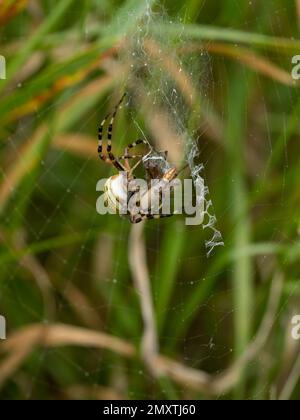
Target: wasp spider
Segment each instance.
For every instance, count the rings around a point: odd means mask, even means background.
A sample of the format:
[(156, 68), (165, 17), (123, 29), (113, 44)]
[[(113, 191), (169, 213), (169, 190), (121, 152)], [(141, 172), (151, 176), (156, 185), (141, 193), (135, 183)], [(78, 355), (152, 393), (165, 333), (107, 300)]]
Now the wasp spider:
[[(129, 144), (125, 149), (124, 155), (116, 158), (112, 150), (112, 138), (114, 122), (117, 112), (126, 95), (126, 92), (115, 107), (113, 112), (108, 114), (103, 120), (99, 127), (98, 138), (98, 153), (100, 158), (105, 162), (114, 166), (120, 172), (108, 179), (105, 185), (104, 192), (104, 197), (105, 201), (114, 211), (119, 212), (120, 206), (126, 206), (128, 209), (128, 204), (135, 194), (139, 194), (138, 199), (139, 207), (129, 210), (127, 215), (132, 223), (138, 223), (145, 219), (155, 219), (172, 216), (172, 214), (162, 214), (161, 210), (156, 214), (152, 214), (149, 208), (148, 199), (152, 193), (150, 184), (151, 180), (158, 180), (163, 181), (163, 186), (174, 180), (178, 174), (178, 170), (167, 161), (167, 152), (158, 152), (151, 146), (147, 140), (139, 139)], [(134, 185), (134, 171), (141, 162), (145, 170), (148, 182), (148, 188), (144, 191), (140, 191), (138, 187), (128, 191), (124, 182), (124, 173), (126, 177), (126, 181)], [(143, 144), (149, 148), (147, 154), (133, 155), (130, 154), (130, 150), (141, 144)], [(105, 124), (110, 119), (108, 126), (106, 153), (103, 153), (103, 131)], [(138, 159), (137, 163), (131, 168), (129, 161), (134, 159)], [(146, 209), (145, 207), (140, 203), (147, 203)]]

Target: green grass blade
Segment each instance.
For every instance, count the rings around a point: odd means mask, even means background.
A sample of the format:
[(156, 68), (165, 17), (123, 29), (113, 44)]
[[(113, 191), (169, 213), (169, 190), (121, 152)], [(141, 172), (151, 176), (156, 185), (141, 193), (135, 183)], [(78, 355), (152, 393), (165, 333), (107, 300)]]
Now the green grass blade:
[(168, 227), (166, 231), (158, 264), (158, 272), (154, 290), (157, 319), (157, 326), (159, 333), (162, 333), (164, 328), (170, 302), (176, 286), (176, 279), (181, 262), (180, 256), (184, 245), (185, 231), (185, 226), (180, 222), (176, 223), (171, 223)]
[[(53, 28), (60, 20), (64, 15), (67, 10), (72, 4), (75, 0), (60, 0), (53, 8), (52, 12), (35, 32), (33, 36), (29, 38), (29, 39), (22, 49), (11, 62), (8, 67), (7, 72), (9, 78), (7, 81), (12, 79), (20, 69), (28, 58), (38, 45), (40, 41), (46, 34), (50, 32)], [(0, 84), (0, 93), (4, 88), (6, 83)]]
[[(234, 247), (238, 249), (249, 245), (250, 241), (250, 225), (247, 213), (247, 204), (245, 178), (245, 170), (243, 166), (243, 158), (245, 151), (245, 142), (246, 134), (245, 117), (247, 114), (247, 104), (249, 84), (249, 79), (246, 77), (247, 73), (240, 72), (233, 77), (229, 86), (228, 115), (227, 137), (228, 151), (228, 162), (230, 174), (231, 186), (231, 200), (232, 204), (231, 215), (231, 221), (233, 228), (233, 233)], [(249, 342), (251, 337), (253, 310), (253, 302), (254, 294), (252, 280), (252, 268), (251, 259), (247, 256), (237, 259), (233, 265), (232, 283), (233, 291), (234, 327), (235, 335), (235, 355), (238, 359), (245, 350)], [(243, 398), (245, 389), (245, 382), (241, 381), (236, 388), (237, 398)]]
[(202, 41), (224, 41), (234, 43), (250, 45), (254, 47), (279, 52), (290, 53), (299, 53), (300, 47), (300, 41), (295, 39), (291, 39), (266, 35), (257, 33), (248, 32), (220, 27), (192, 24), (185, 25), (184, 31), (182, 33), (182, 26), (174, 24), (172, 25), (163, 24), (156, 27), (160, 31), (164, 31), (168, 34), (175, 37), (177, 36), (179, 32), (187, 39), (192, 39)]

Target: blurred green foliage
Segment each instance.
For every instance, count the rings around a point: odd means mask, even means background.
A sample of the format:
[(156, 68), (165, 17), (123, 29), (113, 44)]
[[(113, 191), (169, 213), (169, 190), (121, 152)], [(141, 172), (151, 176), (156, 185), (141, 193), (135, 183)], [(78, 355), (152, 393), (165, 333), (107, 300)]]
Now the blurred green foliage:
[[(213, 373), (221, 371), (244, 352), (259, 326), (265, 312), (271, 281), (278, 271), (284, 278), (282, 306), (274, 322), (273, 332), (264, 349), (255, 360), (245, 368), (240, 382), (224, 398), (268, 399), (279, 396), (299, 352), (297, 344), (290, 341), (291, 316), (300, 311), (299, 264), (300, 251), (299, 228), (299, 117), (300, 107), (298, 86), (290, 79), (292, 55), (300, 54), (299, 28), (300, 18), (297, 14), (297, 1), (273, 0), (259, 1), (168, 0), (147, 2), (159, 13), (158, 5), (163, 6), (171, 18), (158, 24), (166, 36), (177, 38), (180, 18), (185, 22), (184, 41), (208, 49), (212, 76), (209, 81), (206, 109), (219, 135), (204, 132), (198, 140), (207, 182), (225, 244), (207, 259), (205, 247), (206, 232), (200, 227), (186, 227), (182, 218), (150, 222), (145, 225), (146, 246), (161, 352), (190, 366)], [(20, 10), (0, 10), (0, 52), (7, 60), (7, 80), (0, 80), (1, 183), (0, 188), (1, 241), (0, 264), (0, 311), (7, 319), (9, 336), (22, 327), (36, 323), (63, 323), (106, 332), (139, 346), (143, 327), (138, 296), (133, 286), (127, 253), (130, 224), (119, 217), (96, 215), (96, 181), (115, 172), (97, 159), (97, 126), (122, 92), (122, 75), (110, 71), (116, 54), (114, 50), (124, 38), (124, 33), (133, 30), (146, 9), (143, 0), (86, 0), (79, 2), (68, 0), (33, 0), (28, 3), (24, 1)], [(2, 383), (1, 398), (58, 398), (95, 397), (95, 387), (99, 390), (97, 397), (150, 398), (204, 398), (202, 394), (165, 378), (154, 380), (138, 357), (128, 360), (109, 351), (68, 347), (37, 350)], [(118, 153), (136, 134), (124, 112), (119, 115), (116, 134)], [(300, 388), (298, 383), (288, 397), (299, 399)], [(253, 56), (251, 62), (242, 59), (242, 47)], [(236, 47), (235, 56), (229, 55), (226, 46)]]

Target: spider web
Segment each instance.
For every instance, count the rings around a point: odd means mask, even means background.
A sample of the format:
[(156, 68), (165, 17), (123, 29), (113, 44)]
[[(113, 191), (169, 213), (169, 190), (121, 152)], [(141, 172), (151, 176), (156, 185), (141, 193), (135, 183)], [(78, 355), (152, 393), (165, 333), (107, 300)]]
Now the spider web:
[[(152, 132), (157, 145), (162, 149), (167, 150), (171, 158), (178, 165), (183, 164), (179, 156), (183, 156), (189, 167), (191, 176), (198, 192), (195, 199), (197, 208), (202, 209), (202, 228), (210, 230), (212, 235), (205, 242), (208, 257), (216, 247), (224, 245), (221, 233), (217, 228), (217, 219), (214, 213), (212, 200), (210, 199), (209, 188), (205, 185), (204, 174), (204, 164), (197, 162), (201, 154), (197, 143), (205, 133), (205, 127), (201, 119), (201, 104), (195, 99), (201, 95), (205, 99), (209, 87), (213, 85), (212, 75), (208, 55), (204, 49), (196, 54), (186, 52), (186, 44), (184, 40), (184, 26), (181, 20), (178, 22), (181, 27), (176, 39), (168, 38), (164, 32), (157, 29), (165, 22), (176, 23), (169, 18), (162, 8), (155, 12), (148, 5), (146, 14), (141, 20), (134, 33), (124, 34), (126, 51), (121, 58), (121, 67), (127, 70), (124, 84), (131, 94), (131, 100), (140, 107), (145, 108), (150, 117), (146, 123), (146, 127), (143, 131), (133, 112), (131, 117), (141, 136), (147, 140), (146, 132)], [(161, 131), (165, 130), (169, 141), (164, 141)], [(151, 119), (158, 119), (156, 127)]]
[[(128, 267), (127, 257), (123, 250), (127, 248), (128, 230), (127, 222), (117, 219), (113, 237), (104, 231), (97, 242), (96, 250), (89, 245), (99, 217), (95, 212), (94, 203), (89, 197), (94, 196), (95, 174), (99, 167), (93, 164), (93, 159), (82, 160), (61, 150), (49, 153), (45, 162), (41, 162), (42, 171), (34, 186), (35, 194), (30, 201), (30, 213), (21, 221), (31, 240), (40, 240), (55, 235), (57, 228), (54, 221), (57, 217), (69, 233), (77, 234), (79, 229), (70, 222), (77, 213), (83, 212), (85, 216), (81, 224), (85, 230), (80, 245), (75, 252), (68, 253), (52, 250), (50, 256), (41, 254), (40, 261), (54, 279), (53, 289), (59, 295), (55, 321), (68, 322), (70, 310), (84, 311), (90, 315), (105, 312), (104, 328), (117, 335), (125, 334), (111, 327), (118, 311), (139, 317), (139, 313), (130, 300), (120, 298), (120, 293), (127, 297), (133, 294), (132, 285), (123, 274)], [(222, 236), (216, 227), (216, 221), (208, 188), (204, 179), (204, 171), (208, 170), (211, 159), (203, 163), (198, 163), (199, 143), (202, 154), (207, 146), (203, 142), (207, 128), (201, 121), (201, 112), (205, 105), (189, 102), (174, 81), (177, 72), (187, 74), (192, 86), (205, 98), (209, 93), (213, 98), (216, 93), (207, 91), (215, 88), (216, 83), (211, 73), (210, 56), (203, 50), (199, 60), (199, 54), (186, 56), (178, 53), (185, 46), (182, 32), (175, 41), (161, 32), (154, 32), (153, 23), (169, 21), (169, 17), (161, 11), (155, 13), (149, 8), (144, 19), (139, 22), (135, 34), (128, 34), (134, 41), (120, 60), (121, 66), (129, 67), (125, 73), (123, 85), (130, 91), (130, 99), (126, 106), (136, 131), (148, 139), (148, 132), (157, 146), (163, 148), (162, 136), (155, 134), (157, 125), (143, 119), (143, 113), (137, 114), (136, 109), (147, 98), (147, 113), (156, 116), (157, 109), (166, 116), (165, 133), (167, 139), (176, 139), (167, 144), (171, 159), (178, 165), (187, 161), (194, 181), (202, 184), (203, 195), (197, 199), (201, 203), (204, 199), (206, 219), (201, 228), (210, 230), (213, 234), (206, 242), (206, 253), (211, 255), (216, 247), (223, 244)], [(145, 369), (140, 369), (122, 362), (113, 357), (107, 358), (95, 350), (89, 350), (88, 355), (54, 350), (40, 350), (38, 360), (32, 367), (30, 379), (26, 378), (26, 397), (31, 398), (38, 394), (38, 387), (44, 387), (56, 397), (62, 390), (46, 382), (41, 373), (47, 366), (55, 363), (72, 376), (72, 371), (76, 371), (82, 382), (96, 387), (101, 376), (107, 374), (107, 370), (115, 371), (112, 380), (118, 390), (126, 389), (126, 376), (137, 375), (151, 384), (153, 380)], [(215, 321), (212, 329), (204, 331), (197, 325), (188, 337), (179, 339), (179, 345), (183, 346), (184, 360), (197, 368), (213, 358), (220, 362), (232, 353), (232, 349), (219, 344), (218, 333), (223, 330), (227, 319), (234, 311), (215, 309), (215, 292), (196, 309), (214, 314)], [(9, 323), (15, 327), (24, 322), (49, 322), (49, 313), (41, 317), (40, 305), (32, 305), (30, 295), (20, 280), (20, 267), (14, 266), (2, 273), (1, 292), (0, 298)], [(39, 124), (45, 113), (59, 107), (65, 99), (61, 99), (42, 111), (34, 114), (33, 119), (23, 120), (18, 124), (17, 132), (8, 137), (8, 141), (16, 156), (21, 156), (20, 145), (30, 132), (32, 123)], [(101, 289), (102, 298), (88, 303), (75, 299), (75, 304), (64, 298), (73, 283), (88, 293), (92, 285), (95, 290)], [(155, 239), (146, 243), (150, 262), (159, 259), (162, 236), (162, 225), (148, 223), (146, 229)], [(209, 280), (200, 274), (197, 279), (179, 281), (179, 302), (169, 308), (171, 313), (180, 313), (185, 303), (186, 290), (193, 291), (196, 286)], [(96, 127), (102, 116), (98, 108), (77, 125), (82, 133)], [(184, 258), (185, 267), (190, 261), (202, 263), (202, 256), (198, 249), (187, 251)], [(154, 59), (149, 54), (149, 46), (145, 50), (144, 41), (150, 37), (156, 41), (152, 53), (161, 54), (162, 58)], [(155, 394), (140, 392), (140, 396), (129, 390), (128, 396), (146, 398), (155, 397)], [(133, 131), (129, 130), (120, 136), (120, 143), (126, 144)], [(63, 172), (67, 161), (72, 166), (72, 180)], [(8, 306), (18, 306), (18, 315), (14, 317)], [(111, 271), (105, 269), (105, 262), (114, 259)], [(107, 109), (114, 104), (115, 95), (107, 99)], [(162, 344), (166, 344), (174, 338), (163, 334)], [(164, 63), (165, 50), (172, 59), (172, 63)], [(230, 204), (226, 203), (221, 219), (230, 211)], [(282, 177), (283, 205), (285, 188), (285, 169)], [(55, 190), (61, 191), (59, 201), (53, 200)], [(175, 64), (175, 72), (171, 78), (168, 71)], [(16, 383), (22, 384), (23, 377), (16, 375)], [(160, 265), (151, 278), (159, 277)], [(87, 185), (91, 186), (89, 195), (84, 193)], [(266, 391), (261, 389), (257, 391), (257, 398)], [(276, 94), (280, 97), (283, 93), (275, 87)], [(218, 91), (222, 89), (222, 81), (218, 81)], [(268, 152), (272, 153), (272, 144), (270, 139)], [(267, 123), (267, 137), (272, 137)], [(198, 228), (193, 227), (193, 234), (198, 235)], [(104, 273), (99, 287), (99, 273)], [(264, 115), (267, 122), (269, 117), (264, 107)], [(145, 63), (147, 72), (140, 70)], [(10, 223), (9, 213), (4, 222)], [(253, 22), (242, 22), (246, 27)], [(51, 210), (47, 212), (42, 210), (48, 206)], [(134, 341), (137, 337), (125, 336)], [(161, 53), (155, 48), (161, 45)], [(96, 362), (90, 368), (90, 360)], [(12, 209), (18, 211), (13, 202)], [(184, 89), (189, 92), (189, 84)], [(74, 202), (70, 209), (69, 202)], [(30, 223), (35, 218), (37, 223)], [(60, 384), (60, 377), (55, 380)]]

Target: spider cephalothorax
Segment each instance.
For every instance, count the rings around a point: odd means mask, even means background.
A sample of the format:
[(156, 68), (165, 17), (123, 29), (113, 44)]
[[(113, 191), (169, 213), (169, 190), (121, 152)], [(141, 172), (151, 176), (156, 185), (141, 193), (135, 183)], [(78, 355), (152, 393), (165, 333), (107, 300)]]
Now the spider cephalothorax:
[[(157, 214), (152, 214), (148, 204), (152, 192), (150, 180), (158, 180), (159, 185), (165, 186), (176, 178), (178, 174), (178, 170), (167, 161), (167, 152), (158, 152), (152, 147), (147, 140), (139, 139), (128, 145), (123, 156), (115, 157), (112, 151), (112, 140), (113, 124), (117, 111), (123, 100), (126, 94), (124, 94), (112, 113), (107, 115), (102, 122), (99, 128), (99, 138), (98, 149), (99, 157), (104, 161), (115, 166), (119, 173), (109, 178), (106, 183), (104, 189), (104, 199), (108, 206), (115, 211), (120, 212), (121, 208), (126, 207), (128, 210), (127, 215), (132, 223), (138, 223), (145, 219), (149, 219), (169, 217), (173, 214), (163, 214), (160, 212)], [(148, 182), (148, 188), (141, 191), (138, 185), (135, 186), (134, 178), (134, 171), (140, 163), (142, 164), (145, 170)], [(130, 155), (130, 150), (143, 143), (149, 149), (147, 153), (138, 155)], [(103, 154), (103, 130), (105, 123), (111, 117), (108, 127), (106, 154)], [(134, 200), (141, 205), (132, 207), (128, 206), (129, 202)], [(134, 159), (139, 159), (132, 168), (128, 162)], [(130, 189), (127, 188), (129, 182)]]
[(167, 160), (167, 152), (159, 152), (153, 149), (151, 151), (142, 158), (142, 163), (145, 170), (148, 176), (152, 179), (159, 179), (163, 177), (169, 170), (173, 168), (173, 167)]

